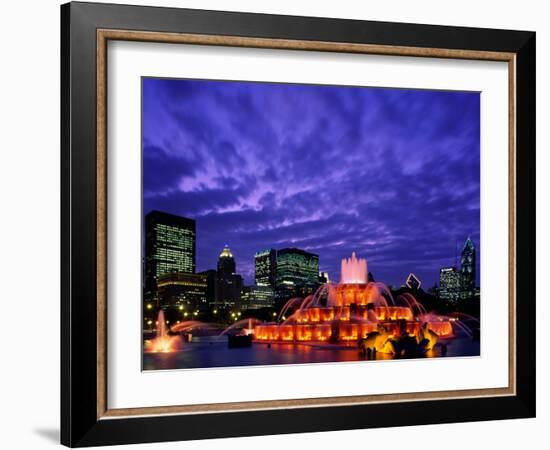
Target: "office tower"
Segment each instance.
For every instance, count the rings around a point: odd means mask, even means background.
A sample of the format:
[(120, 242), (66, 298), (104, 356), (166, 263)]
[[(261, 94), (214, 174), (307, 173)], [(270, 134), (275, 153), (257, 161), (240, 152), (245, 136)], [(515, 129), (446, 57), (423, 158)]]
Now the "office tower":
[(296, 248), (285, 248), (277, 252), (276, 287), (276, 297), (279, 302), (294, 296), (305, 296), (313, 293), (319, 284), (319, 259), (318, 255)]
[(180, 272), (195, 273), (196, 245), (196, 225), (194, 220), (158, 211), (152, 211), (145, 216), (145, 285), (146, 291), (151, 292), (156, 290), (158, 277), (171, 272)]
[(460, 294), (461, 286), (461, 279), (460, 274), (455, 267), (445, 267), (440, 269), (440, 285), (439, 294), (440, 298), (454, 302), (458, 300)]
[(273, 287), (274, 289), (276, 282), (277, 252), (273, 249), (260, 251), (255, 254), (255, 281), (256, 285), (264, 285)]
[(217, 271), (213, 269), (210, 269), (199, 273), (206, 276), (207, 285), (206, 292), (206, 299), (208, 304), (211, 305), (215, 304), (216, 299), (217, 281)]
[(244, 286), (242, 291), (241, 302), (242, 309), (257, 309), (270, 307), (274, 307), (274, 292), (271, 286), (254, 284), (256, 285)]
[(198, 274), (179, 272), (174, 272), (160, 275), (157, 280), (157, 288), (161, 306), (164, 308), (172, 308), (180, 310), (183, 312), (192, 312), (200, 310), (205, 310), (207, 306), (207, 273)]
[(292, 283), (295, 285), (314, 284), (318, 284), (319, 268), (319, 259), (318, 255), (296, 248), (285, 248), (277, 252), (277, 265), (276, 276), (277, 284), (286, 283)]
[(220, 254), (218, 259), (217, 268), (218, 274), (224, 276), (228, 276), (233, 275), (236, 271), (236, 265), (235, 260), (231, 251), (227, 245), (226, 245)]
[(227, 244), (219, 255), (217, 266), (217, 278), (215, 298), (215, 305), (240, 308), (241, 293), (243, 285), (243, 278), (236, 273), (236, 263), (233, 255)]
[(461, 265), (460, 269), (461, 281), (461, 298), (471, 298), (475, 296), (476, 280), (476, 249), (472, 240), (468, 237), (464, 244), (461, 254)]

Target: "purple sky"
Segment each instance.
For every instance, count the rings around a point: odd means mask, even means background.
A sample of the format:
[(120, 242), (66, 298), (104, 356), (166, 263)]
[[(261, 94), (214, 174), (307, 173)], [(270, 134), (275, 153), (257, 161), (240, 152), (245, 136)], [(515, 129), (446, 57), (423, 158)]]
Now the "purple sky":
[(411, 271), (419, 276), (426, 288), (438, 281), (440, 266), (454, 264), (456, 241), (462, 244), (469, 234), (478, 248), (479, 265), (480, 191), (480, 122), (478, 93), (216, 81), (176, 80), (143, 78), (143, 180), (144, 214), (154, 209), (197, 219), (197, 271), (214, 268), (223, 245), (228, 244), (236, 258), (238, 272), (243, 274), (248, 284), (253, 280), (253, 255), (258, 249), (298, 247), (320, 254), (320, 270), (328, 270), (332, 280), (339, 280), (340, 260), (355, 251), (366, 260), (377, 281), (400, 286)]

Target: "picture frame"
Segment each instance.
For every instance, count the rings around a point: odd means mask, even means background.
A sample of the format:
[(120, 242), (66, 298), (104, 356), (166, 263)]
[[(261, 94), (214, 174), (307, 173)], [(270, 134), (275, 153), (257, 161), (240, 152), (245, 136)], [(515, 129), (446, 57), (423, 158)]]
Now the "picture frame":
[[(61, 419), (61, 443), (71, 447), (245, 436), (535, 417), (535, 250), (535, 36), (533, 32), (273, 15), (71, 2), (61, 6)], [(508, 387), (502, 388), (354, 396), (303, 398), (249, 402), (225, 402), (194, 405), (151, 406), (144, 408), (111, 409), (108, 404), (107, 349), (108, 336), (107, 279), (108, 272), (107, 187), (107, 137), (109, 133), (107, 115), (107, 44), (112, 41), (151, 42), (174, 45), (185, 44), (241, 48), (272, 49), (378, 55), (506, 62), (509, 74), (508, 147), (508, 254), (509, 260)]]

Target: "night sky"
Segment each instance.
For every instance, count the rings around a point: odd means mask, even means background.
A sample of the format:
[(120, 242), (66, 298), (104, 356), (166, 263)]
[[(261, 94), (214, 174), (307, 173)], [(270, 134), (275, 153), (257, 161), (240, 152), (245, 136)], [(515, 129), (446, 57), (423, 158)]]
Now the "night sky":
[(197, 271), (215, 268), (218, 256), (224, 245), (229, 245), (236, 259), (237, 271), (243, 275), (246, 283), (253, 283), (253, 256), (258, 249), (297, 247), (319, 254), (320, 270), (328, 270), (331, 280), (339, 281), (340, 260), (354, 252), (368, 260), (368, 265), (376, 280), (400, 286), (410, 272), (414, 272), (428, 288), (438, 281), (440, 267), (454, 264), (457, 241), (460, 249), (468, 235), (476, 242), (479, 268), (480, 193), (480, 102), (478, 93), (217, 81), (176, 80), (144, 78), (143, 83), (143, 213), (155, 209), (195, 219), (197, 223)]

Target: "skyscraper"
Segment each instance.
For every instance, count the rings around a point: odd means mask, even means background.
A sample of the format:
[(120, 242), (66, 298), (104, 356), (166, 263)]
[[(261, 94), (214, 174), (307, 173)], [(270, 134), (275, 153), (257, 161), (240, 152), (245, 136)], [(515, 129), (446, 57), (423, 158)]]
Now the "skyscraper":
[(440, 288), (439, 292), (440, 298), (454, 302), (458, 300), (461, 288), (460, 280), (461, 280), (460, 274), (455, 267), (445, 267), (440, 269)]
[(216, 304), (220, 306), (232, 307), (234, 306), (240, 309), (241, 292), (243, 285), (243, 278), (236, 273), (236, 263), (233, 255), (227, 244), (219, 255), (217, 266), (217, 276), (215, 296)]
[(476, 284), (476, 249), (474, 244), (470, 237), (464, 243), (461, 254), (461, 265), (460, 269), (461, 281), (461, 298), (470, 298), (474, 296)]
[(255, 254), (255, 281), (256, 285), (264, 285), (273, 287), (274, 289), (276, 282), (277, 252), (273, 249), (260, 251)]
[(145, 216), (145, 287), (147, 292), (155, 291), (157, 287), (157, 280), (159, 276), (173, 272), (180, 272), (195, 273), (196, 247), (196, 225), (194, 220), (158, 211), (152, 211)]
[(296, 248), (285, 248), (277, 252), (277, 263), (276, 276), (277, 284), (290, 282), (296, 285), (311, 284), (317, 284), (319, 273), (319, 259), (318, 255)]
[(296, 295), (304, 296), (314, 291), (319, 284), (319, 259), (318, 255), (296, 248), (285, 248), (277, 252), (276, 287), (278, 302)]
[(227, 245), (226, 245), (220, 254), (217, 265), (218, 274), (221, 276), (227, 276), (227, 277), (236, 273), (236, 265), (235, 260), (231, 251)]

